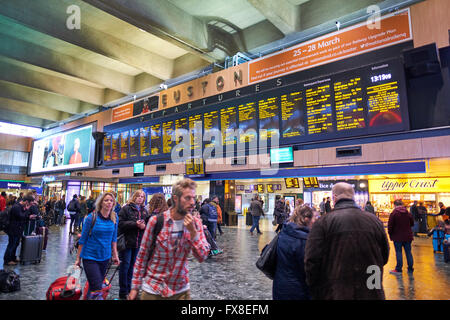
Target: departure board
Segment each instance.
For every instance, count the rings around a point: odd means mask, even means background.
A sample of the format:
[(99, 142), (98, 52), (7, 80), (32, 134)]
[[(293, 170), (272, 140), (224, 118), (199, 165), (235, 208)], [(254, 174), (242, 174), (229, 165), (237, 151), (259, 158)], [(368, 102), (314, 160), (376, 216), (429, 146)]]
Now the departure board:
[(128, 130), (123, 132), (119, 135), (121, 135), (121, 139), (120, 146), (121, 146), (120, 151), (120, 159), (127, 159), (129, 156), (129, 132)]
[(189, 124), (190, 140), (191, 150), (201, 150), (202, 148), (203, 135), (202, 132), (202, 116), (201, 114), (197, 114), (189, 117)]
[(360, 75), (355, 77), (350, 77), (334, 83), (334, 94), (336, 118), (337, 131), (365, 128), (365, 114), (364, 110), (362, 84)]
[(173, 134), (174, 136), (174, 121), (168, 121), (162, 123), (162, 133), (163, 149), (163, 153), (167, 154), (171, 152), (174, 145)]
[(155, 124), (150, 127), (150, 150), (151, 155), (158, 155), (162, 154), (162, 141), (161, 128), (161, 124)]
[(264, 184), (257, 184), (257, 192), (260, 193), (264, 193)]
[(281, 128), (282, 132), (281, 137), (284, 138), (289, 138), (301, 136), (304, 136), (306, 131), (305, 128), (305, 121), (303, 107), (303, 98), (302, 91), (294, 91), (289, 93), (281, 95), (280, 101), (281, 109)]
[(267, 184), (266, 186), (267, 190), (267, 193), (274, 193), (274, 188), (273, 184)]
[[(384, 81), (380, 79), (381, 84), (374, 85), (367, 88), (367, 93), (368, 117), (369, 127), (379, 126), (397, 124), (402, 122), (402, 118), (401, 114), (400, 105), (398, 81), (390, 81), (391, 75), (389, 74), (384, 75)], [(379, 81), (373, 81), (376, 83)]]
[(221, 110), (221, 129), (222, 133), (223, 145), (233, 145), (237, 144), (237, 138), (235, 134), (235, 130), (237, 129), (237, 116), (236, 107), (229, 107)]
[(139, 128), (135, 129), (130, 130), (130, 150), (129, 157), (131, 158), (136, 157), (140, 155), (139, 144)]
[(242, 104), (238, 106), (239, 126), (240, 131), (242, 131), (239, 137), (241, 143), (249, 143), (255, 141), (257, 138), (257, 121), (256, 102), (247, 102), (249, 103)]
[(150, 151), (150, 140), (149, 135), (150, 131), (150, 127), (142, 127), (144, 128), (140, 128), (140, 155), (144, 157), (145, 156), (149, 156), (150, 154), (149, 149)]
[(190, 158), (186, 160), (186, 168), (185, 166), (186, 171), (186, 175), (203, 175), (205, 174), (204, 167), (204, 160), (201, 158)]
[(111, 160), (119, 160), (120, 158), (120, 148), (121, 150), (120, 141), (120, 133), (114, 133), (116, 134), (112, 134), (112, 151)]
[(215, 143), (216, 143), (216, 139), (220, 139), (221, 134), (219, 128), (219, 111), (215, 110), (217, 111), (213, 111), (204, 113), (203, 117), (204, 131), (205, 140), (209, 142), (205, 143), (205, 147), (214, 147)]
[(306, 90), (305, 89), (307, 114), (308, 128), (308, 134), (310, 135), (334, 132), (333, 131), (332, 103), (330, 79), (320, 81), (316, 81), (320, 84), (313, 85), (309, 84), (305, 84)]
[[(186, 117), (182, 117), (180, 118), (175, 120), (175, 137), (176, 135), (175, 142), (176, 140), (175, 145), (177, 145), (181, 143), (187, 144), (189, 145), (190, 143), (188, 125), (188, 118)], [(183, 152), (184, 148), (180, 146), (177, 150), (180, 152)]]
[(298, 178), (285, 178), (285, 182), (286, 186), (287, 189), (294, 188), (299, 188), (299, 182)]
[(278, 97), (271, 97), (266, 99), (262, 99), (258, 101), (259, 119), (260, 120), (259, 131), (260, 140), (266, 140), (271, 138), (275, 135), (279, 138), (279, 116)]
[(111, 159), (111, 153), (112, 135), (110, 134), (106, 135), (105, 136), (103, 142), (103, 160), (106, 161), (110, 161)]

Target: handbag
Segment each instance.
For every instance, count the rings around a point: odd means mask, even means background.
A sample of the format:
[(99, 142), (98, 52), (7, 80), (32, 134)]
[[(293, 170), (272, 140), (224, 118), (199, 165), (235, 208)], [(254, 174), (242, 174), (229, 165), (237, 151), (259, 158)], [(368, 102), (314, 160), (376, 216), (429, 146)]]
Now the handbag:
[(264, 273), (269, 279), (273, 280), (275, 275), (277, 260), (277, 244), (279, 233), (271, 241), (271, 242), (264, 247), (259, 258), (256, 263), (256, 267)]
[(117, 251), (120, 252), (126, 249), (126, 247), (125, 234), (123, 233), (118, 236), (117, 237)]

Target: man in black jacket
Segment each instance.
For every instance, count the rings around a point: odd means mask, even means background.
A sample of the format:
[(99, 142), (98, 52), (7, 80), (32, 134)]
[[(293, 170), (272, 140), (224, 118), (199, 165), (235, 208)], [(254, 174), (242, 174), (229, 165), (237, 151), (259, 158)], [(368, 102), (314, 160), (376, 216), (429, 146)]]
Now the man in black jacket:
[(16, 251), (19, 244), (28, 220), (30, 219), (34, 219), (37, 217), (34, 215), (29, 215), (28, 211), (34, 201), (34, 197), (31, 195), (26, 195), (21, 201), (13, 205), (10, 212), (10, 223), (7, 230), (8, 238), (8, 244), (4, 254), (4, 265), (15, 265), (19, 262), (16, 256)]
[[(69, 211), (71, 221), (69, 230), (70, 230), (69, 234), (74, 234), (77, 224), (78, 218), (79, 220), (79, 215), (81, 211), (80, 204), (78, 200), (78, 198), (76, 194), (74, 194), (72, 199), (69, 203), (67, 207), (68, 213)], [(72, 229), (73, 224), (75, 226), (72, 231)]]
[(305, 263), (306, 281), (313, 299), (342, 299), (346, 300), (359, 299), (385, 299), (382, 283), (383, 273), (383, 266), (387, 263), (389, 256), (389, 244), (382, 222), (375, 216), (360, 209), (354, 200), (354, 191), (351, 185), (341, 182), (333, 186), (332, 194), (335, 205), (333, 210), (314, 223), (308, 237), (305, 250)]

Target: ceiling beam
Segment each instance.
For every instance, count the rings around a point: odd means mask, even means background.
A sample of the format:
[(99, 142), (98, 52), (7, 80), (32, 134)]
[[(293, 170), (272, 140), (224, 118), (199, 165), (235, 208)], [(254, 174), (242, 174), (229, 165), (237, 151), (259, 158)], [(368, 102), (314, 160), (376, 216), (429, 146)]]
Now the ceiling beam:
[(182, 10), (168, 1), (164, 0), (136, 0), (132, 1), (120, 0), (82, 0), (85, 2), (120, 19), (129, 23), (179, 47), (189, 52), (197, 55), (209, 62), (215, 62), (221, 57), (216, 57), (213, 52), (209, 52), (208, 45), (208, 30), (207, 26), (204, 22)]
[(5, 62), (5, 59), (0, 59), (0, 80), (2, 80), (45, 91), (65, 96), (96, 105), (102, 105), (106, 103), (104, 99), (104, 89), (92, 87), (73, 81), (34, 70), (21, 66), (7, 62)]
[(21, 113), (9, 111), (10, 110), (1, 110), (0, 115), (0, 121), (6, 122), (9, 123), (22, 125), (35, 127), (44, 128), (53, 123), (53, 122), (46, 119), (43, 119), (25, 115)]
[(20, 101), (4, 98), (0, 97), (0, 110), (6, 110), (14, 112), (19, 111), (24, 115), (31, 116), (37, 118), (44, 119), (52, 121), (61, 121), (71, 116), (71, 114), (69, 113), (56, 110), (42, 106)]
[(275, 1), (271, 0), (246, 0), (250, 4), (260, 12), (275, 26), (285, 35), (292, 33), (300, 29), (300, 6), (294, 5), (287, 0), (279, 0)]
[(96, 108), (96, 105), (74, 99), (68, 98), (64, 96), (28, 87), (5, 81), (0, 80), (0, 97), (6, 98), (38, 105), (42, 105), (55, 110), (66, 112), (72, 114), (77, 114), (84, 113)]
[(0, 0), (0, 14), (5, 17), (39, 32), (64, 41), (101, 55), (121, 62), (153, 75), (162, 79), (170, 79), (173, 71), (173, 60), (161, 56), (129, 43), (125, 43), (121, 40), (103, 32), (98, 31), (88, 25), (83, 24), (82, 13), (81, 14), (81, 25), (80, 30), (75, 29), (71, 30), (67, 28), (66, 21), (70, 16), (65, 12), (70, 4), (63, 1), (38, 1), (18, 0), (12, 1)]
[[(75, 77), (92, 82), (104, 87), (110, 88), (128, 95), (134, 91), (134, 80), (133, 76), (123, 74), (71, 56), (62, 54), (44, 47), (40, 46), (1, 34), (0, 35), (0, 54), (15, 60), (21, 61), (50, 70)], [(3, 26), (0, 22), (0, 28)]]

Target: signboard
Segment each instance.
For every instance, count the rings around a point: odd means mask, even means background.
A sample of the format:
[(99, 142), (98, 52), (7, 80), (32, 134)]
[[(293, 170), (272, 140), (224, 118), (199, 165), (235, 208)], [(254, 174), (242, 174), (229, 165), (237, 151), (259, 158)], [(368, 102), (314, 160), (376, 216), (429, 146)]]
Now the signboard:
[(192, 176), (193, 175), (203, 175), (205, 174), (204, 167), (204, 160), (201, 158), (193, 158), (186, 160), (186, 175)]
[(271, 55), (250, 61), (248, 64), (249, 84), (266, 80), (331, 62), (378, 49), (387, 46), (396, 44), (407, 41), (412, 40), (410, 17), (409, 7), (408, 9), (384, 16), (380, 20), (380, 28), (369, 28), (366, 21), (361, 23), (303, 43), (285, 50), (277, 52)]
[(47, 137), (39, 139), (33, 141), (32, 149), (30, 158), (31, 160), (28, 169), (28, 174), (34, 174), (46, 172), (65, 171), (72, 169), (90, 168), (94, 166), (95, 141), (92, 136), (96, 126), (94, 123), (89, 125), (66, 131), (51, 135)]
[(372, 194), (373, 192), (380, 193), (429, 193), (448, 192), (450, 189), (450, 178), (419, 178), (415, 179), (395, 179), (373, 180), (369, 180), (369, 190)]
[(260, 193), (264, 193), (264, 184), (257, 184), (257, 192)]
[(274, 185), (272, 184), (266, 184), (267, 192), (268, 193), (274, 193)]
[(141, 116), (150, 112), (158, 109), (159, 101), (159, 93), (145, 98), (140, 100), (113, 108), (112, 112), (112, 116), (111, 123), (119, 122), (136, 117)]

